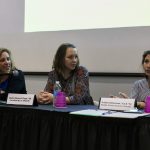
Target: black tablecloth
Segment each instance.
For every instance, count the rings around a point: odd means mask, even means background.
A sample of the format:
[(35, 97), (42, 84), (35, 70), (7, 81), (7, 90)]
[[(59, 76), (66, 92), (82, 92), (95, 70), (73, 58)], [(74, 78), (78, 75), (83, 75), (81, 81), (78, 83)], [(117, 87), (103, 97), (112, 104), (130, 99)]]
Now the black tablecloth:
[(86, 109), (96, 109), (95, 106), (86, 105), (82, 106), (80, 105), (70, 106), (66, 109), (55, 109), (51, 106), (47, 105), (43, 105), (36, 107), (27, 107), (9, 106), (0, 106), (0, 150), (67, 150), (65, 149), (74, 150), (144, 150), (149, 149), (150, 135), (150, 117), (144, 117), (133, 119), (114, 118), (96, 117), (88, 116), (72, 115), (68, 113), (71, 111)]

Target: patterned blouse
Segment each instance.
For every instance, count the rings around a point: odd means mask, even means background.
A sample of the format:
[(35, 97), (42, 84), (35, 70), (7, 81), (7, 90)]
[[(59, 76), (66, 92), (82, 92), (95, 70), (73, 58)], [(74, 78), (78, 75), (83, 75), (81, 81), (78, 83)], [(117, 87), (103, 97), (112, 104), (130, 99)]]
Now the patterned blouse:
[(76, 71), (73, 72), (71, 76), (67, 79), (64, 79), (63, 76), (58, 75), (55, 70), (49, 72), (48, 80), (46, 86), (44, 90), (48, 92), (53, 93), (53, 90), (55, 82), (58, 81), (60, 82), (62, 89), (63, 92), (65, 92), (67, 98), (68, 96), (70, 100), (70, 104), (93, 104), (93, 101), (91, 95), (90, 97), (89, 82), (89, 74), (86, 68), (81, 66), (79, 66)]
[(147, 79), (145, 78), (146, 79), (142, 79), (135, 82), (131, 91), (131, 93), (130, 97), (135, 99), (137, 101), (145, 101), (146, 97), (150, 95), (150, 87), (149, 87)]

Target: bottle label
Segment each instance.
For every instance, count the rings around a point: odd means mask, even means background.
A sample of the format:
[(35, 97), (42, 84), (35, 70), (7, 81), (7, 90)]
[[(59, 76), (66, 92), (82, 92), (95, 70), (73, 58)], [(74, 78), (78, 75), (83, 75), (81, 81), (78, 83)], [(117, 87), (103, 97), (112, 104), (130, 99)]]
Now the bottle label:
[(54, 90), (54, 97), (56, 97), (58, 92), (59, 91)]

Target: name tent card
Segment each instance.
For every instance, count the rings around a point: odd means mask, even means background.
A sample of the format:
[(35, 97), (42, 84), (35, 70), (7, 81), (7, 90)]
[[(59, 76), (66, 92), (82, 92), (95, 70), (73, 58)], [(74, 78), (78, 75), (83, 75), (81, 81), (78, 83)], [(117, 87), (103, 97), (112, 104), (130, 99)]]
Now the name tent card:
[(34, 96), (36, 95), (32, 94), (17, 94), (9, 93), (7, 99), (7, 104), (20, 105), (26, 105), (30, 106), (31, 104), (31, 107), (34, 103)]
[(135, 99), (131, 99), (119, 98), (101, 98), (99, 105), (99, 109), (114, 110), (122, 111), (134, 109), (134, 107)]

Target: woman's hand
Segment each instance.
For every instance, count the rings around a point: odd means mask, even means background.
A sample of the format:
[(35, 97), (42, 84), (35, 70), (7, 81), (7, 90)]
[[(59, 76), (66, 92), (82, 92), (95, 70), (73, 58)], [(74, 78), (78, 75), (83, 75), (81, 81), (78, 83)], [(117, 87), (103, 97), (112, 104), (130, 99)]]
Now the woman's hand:
[(43, 104), (48, 104), (53, 102), (53, 94), (49, 93), (50, 92), (41, 91), (37, 94), (36, 95), (38, 103)]
[(122, 92), (119, 92), (119, 95), (123, 98), (129, 98), (128, 95)]
[(112, 98), (129, 98), (128, 95), (122, 92), (119, 92), (119, 96), (111, 95), (109, 96)]
[(142, 109), (146, 108), (145, 107), (145, 102), (137, 102), (137, 108)]

